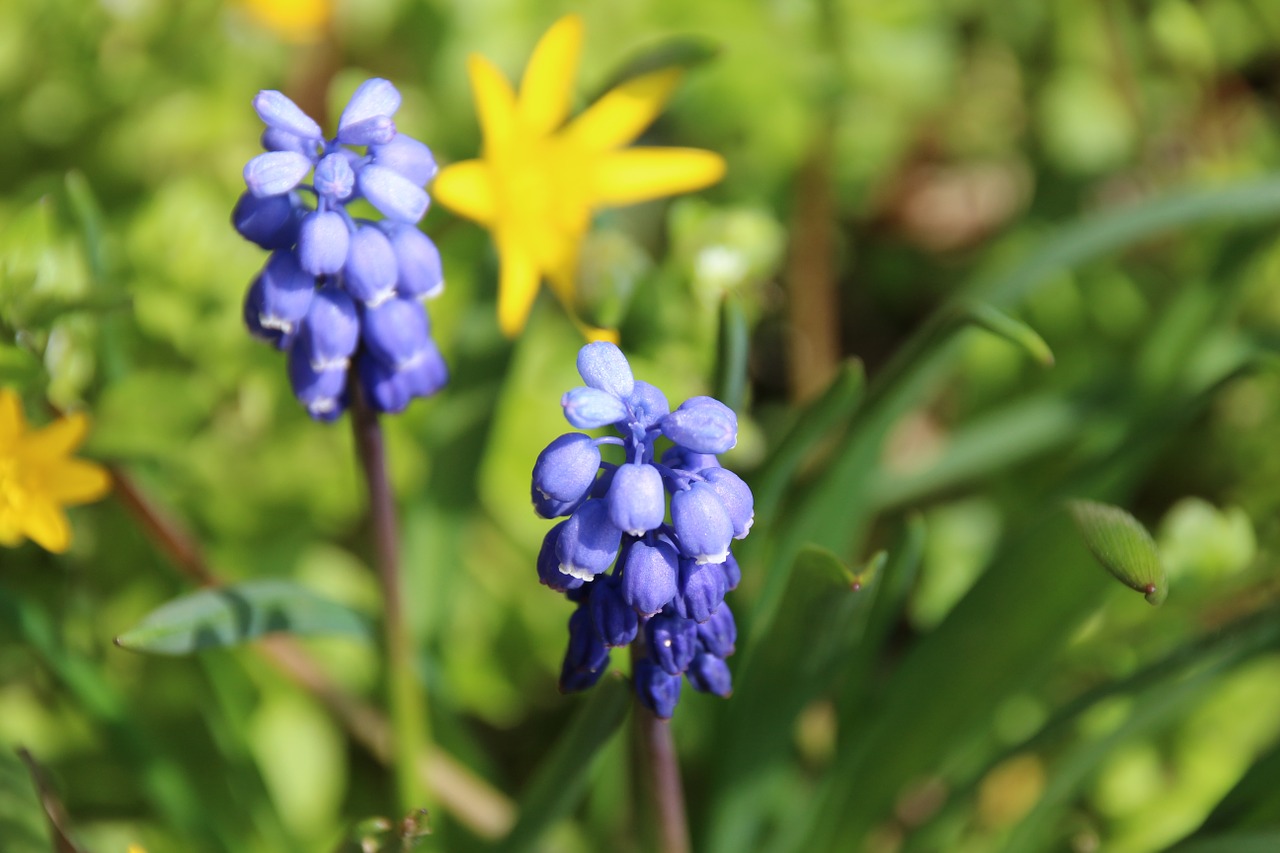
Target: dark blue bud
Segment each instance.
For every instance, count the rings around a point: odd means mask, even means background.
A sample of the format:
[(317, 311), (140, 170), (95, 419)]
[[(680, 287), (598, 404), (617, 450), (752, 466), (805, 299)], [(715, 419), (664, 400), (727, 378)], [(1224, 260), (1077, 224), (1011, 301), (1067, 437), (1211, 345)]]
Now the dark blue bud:
[(401, 104), (401, 95), (393, 84), (383, 78), (372, 78), (365, 81), (356, 89), (340, 117), (338, 126), (340, 135), (343, 130), (376, 116), (392, 117)]
[(238, 233), (263, 248), (270, 250), (290, 248), (297, 239), (300, 219), (296, 202), (289, 193), (259, 198), (247, 190), (237, 202), (232, 214), (233, 225)]
[(569, 618), (569, 641), (562, 667), (559, 688), (565, 693), (587, 689), (597, 682), (609, 664), (609, 652), (593, 626), (587, 606), (579, 606)]
[(732, 692), (732, 677), (727, 665), (723, 659), (711, 654), (704, 653), (697, 655), (687, 671), (686, 675), (692, 687), (701, 692), (710, 693), (727, 698)]
[(558, 437), (539, 454), (532, 471), (532, 496), (536, 513), (545, 518), (552, 518), (570, 514), (586, 499), (594, 483), (601, 461), (600, 451), (589, 436), (579, 433), (570, 433)]
[(273, 90), (262, 90), (254, 98), (253, 107), (259, 116), (269, 127), (283, 131), (299, 137), (319, 140), (324, 136), (319, 125), (302, 111), (295, 103), (281, 92)]
[(424, 143), (403, 134), (398, 134), (387, 143), (374, 145), (369, 149), (374, 164), (387, 167), (402, 175), (415, 185), (422, 186), (429, 182), (437, 173), (437, 165), (433, 154)]
[(280, 250), (272, 253), (260, 277), (261, 287), (261, 302), (258, 324), (265, 329), (277, 329), (284, 335), (292, 335), (301, 321), (307, 316), (315, 290), (315, 279), (300, 268), (292, 251)]
[(640, 536), (662, 524), (666, 507), (666, 495), (661, 475), (656, 467), (648, 464), (625, 463), (616, 469), (608, 495), (608, 500), (611, 522), (622, 531), (634, 536)]
[(559, 561), (556, 555), (556, 544), (561, 531), (566, 522), (560, 522), (550, 529), (544, 538), (538, 556), (536, 565), (540, 582), (558, 592), (563, 592), (580, 587), (584, 584), (583, 580), (565, 575), (559, 571)]
[(616, 345), (608, 342), (598, 341), (583, 346), (578, 353), (576, 363), (578, 371), (587, 386), (608, 393), (617, 398), (625, 399), (632, 393), (634, 386), (634, 378), (627, 359)]
[(673, 714), (679, 699), (682, 679), (678, 676), (669, 675), (651, 661), (643, 659), (636, 662), (633, 673), (637, 697), (643, 706), (647, 708), (660, 718), (669, 719)]
[(631, 544), (622, 561), (622, 594), (627, 601), (638, 613), (648, 616), (658, 612), (676, 596), (679, 558), (674, 545), (656, 538), (652, 543), (637, 541)]
[(726, 590), (733, 590), (737, 588), (741, 580), (741, 571), (738, 563), (734, 555), (730, 553), (725, 560), (719, 565), (725, 576)]
[(433, 340), (428, 337), (424, 347), (415, 358), (400, 368), (397, 373), (398, 379), (407, 389), (413, 398), (430, 396), (438, 392), (448, 383), (449, 375), (448, 368), (441, 353)]
[(444, 282), (440, 254), (434, 243), (415, 226), (383, 220), (380, 226), (390, 241), (395, 257), (397, 272), (396, 290), (399, 295), (407, 297), (433, 298), (443, 292)]
[(333, 287), (323, 287), (315, 292), (307, 315), (302, 322), (295, 348), (301, 348), (300, 354), (305, 354), (313, 370), (318, 371), (346, 366), (358, 343), (360, 326), (355, 306), (351, 299), (341, 290)]
[(316, 166), (313, 181), (316, 192), (320, 195), (338, 201), (343, 201), (350, 197), (354, 189), (355, 174), (347, 158), (341, 152), (325, 155)]
[(303, 269), (315, 276), (336, 274), (346, 262), (350, 241), (350, 232), (342, 215), (334, 211), (310, 212), (302, 219), (298, 239), (298, 260)]
[(426, 312), (422, 305), (414, 300), (390, 298), (380, 304), (365, 307), (363, 311), (362, 338), (369, 352), (391, 369), (399, 370), (421, 356), (429, 340), (429, 325)]
[(700, 471), (700, 475), (720, 499), (733, 525), (733, 537), (740, 540), (747, 535), (754, 521), (753, 495), (748, 485), (737, 475), (725, 468), (717, 466)]
[(370, 117), (340, 129), (337, 136), (337, 141), (342, 144), (363, 146), (384, 144), (390, 142), (396, 135), (396, 127), (394, 121), (389, 116), (379, 115)]
[(557, 545), (557, 555), (560, 561), (560, 572), (589, 581), (597, 575), (607, 570), (617, 556), (621, 541), (621, 532), (609, 522), (606, 504), (602, 501), (588, 500), (575, 510), (566, 523)]
[(255, 196), (262, 197), (286, 193), (295, 188), (312, 169), (312, 161), (308, 157), (295, 151), (272, 151), (254, 157), (246, 164), (243, 174), (246, 185)]
[(718, 657), (725, 658), (734, 653), (737, 636), (736, 624), (730, 608), (726, 605), (721, 605), (707, 621), (697, 625), (697, 635), (705, 650)]
[(604, 391), (586, 387), (578, 387), (566, 392), (561, 401), (567, 420), (576, 428), (595, 428), (622, 421), (627, 418), (626, 406), (620, 399)]
[(719, 497), (712, 488), (705, 483), (694, 481), (688, 489), (675, 491), (671, 499), (671, 510), (672, 522), (682, 553), (700, 564), (722, 562), (727, 558), (734, 531), (733, 523)]
[(676, 612), (685, 617), (699, 623), (707, 622), (721, 606), (726, 591), (724, 573), (717, 565), (696, 563), (692, 560), (681, 560), (678, 578), (678, 593), (674, 601)]
[(345, 406), (347, 370), (344, 366), (323, 370), (314, 370), (304, 349), (296, 341), (288, 353), (287, 366), (290, 382), (295, 395), (314, 419), (328, 420), (339, 415)]
[(590, 609), (593, 623), (603, 642), (609, 647), (619, 647), (628, 645), (635, 639), (638, 629), (638, 617), (636, 611), (626, 602), (616, 581), (608, 576), (593, 581), (598, 586), (592, 593), (590, 600)]
[(268, 342), (282, 350), (287, 349), (292, 343), (294, 336), (285, 334), (280, 328), (266, 328), (261, 325), (260, 321), (263, 305), (263, 289), (261, 275), (251, 285), (246, 294), (243, 311), (243, 319), (250, 333), (255, 337)]
[(313, 138), (305, 138), (277, 128), (268, 127), (263, 132), (260, 138), (261, 144), (266, 151), (292, 151), (305, 156), (314, 161), (320, 140)]
[(396, 258), (390, 242), (381, 230), (371, 225), (360, 225), (351, 236), (345, 267), (346, 288), (353, 297), (371, 306), (375, 306), (388, 300), (394, 295), (397, 276)]
[(363, 351), (356, 360), (357, 376), (369, 402), (376, 411), (387, 413), (397, 413), (404, 410), (412, 399), (408, 389), (400, 379), (397, 371)]
[(641, 426), (647, 428), (655, 424), (670, 411), (667, 399), (659, 389), (649, 383), (639, 380), (635, 380), (628, 402)]
[(679, 408), (662, 419), (662, 433), (673, 442), (697, 453), (718, 454), (724, 453), (736, 445), (737, 437), (737, 419), (733, 411), (719, 401), (709, 397), (701, 396), (684, 401)]
[(677, 445), (669, 448), (662, 455), (661, 462), (665, 467), (691, 472), (698, 472), (710, 468), (720, 467), (718, 460), (714, 455), (696, 453)]
[(649, 658), (669, 675), (679, 675), (686, 670), (697, 652), (697, 624), (693, 621), (672, 613), (662, 613), (647, 622), (645, 628)]
[(361, 193), (374, 207), (391, 219), (412, 224), (418, 222), (426, 212), (429, 202), (427, 194), (422, 188), (392, 169), (371, 163), (362, 167), (357, 174), (357, 182)]

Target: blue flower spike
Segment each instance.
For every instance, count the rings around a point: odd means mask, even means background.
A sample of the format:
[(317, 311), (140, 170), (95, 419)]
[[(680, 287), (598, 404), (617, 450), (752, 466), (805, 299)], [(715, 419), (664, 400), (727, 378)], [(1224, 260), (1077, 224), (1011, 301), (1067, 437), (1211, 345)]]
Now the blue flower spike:
[[(376, 77), (359, 86), (340, 117), (336, 137), (326, 140), (319, 125), (282, 92), (266, 90), (254, 97), (253, 108), (266, 126), (261, 138), (265, 152), (251, 159), (243, 171), (246, 187), (231, 216), (238, 233), (274, 254), (251, 286), (245, 300), (245, 322), (251, 333), (290, 353), (289, 376), (296, 396), (313, 418), (328, 422), (340, 416), (348, 404), (347, 382), (355, 381), (376, 411), (401, 412), (413, 399), (433, 395), (446, 385), (449, 372), (431, 336), (430, 323), (419, 299), (436, 296), (444, 289), (439, 253), (433, 242), (415, 227), (430, 203), (423, 186), (435, 175), (436, 161), (425, 144), (397, 132), (394, 116), (402, 96), (391, 82)], [(376, 222), (354, 217), (345, 207), (362, 196), (387, 218)]]
[(724, 594), (738, 585), (741, 572), (731, 550), (733, 540), (747, 536), (755, 516), (751, 488), (716, 459), (737, 443), (737, 419), (732, 410), (710, 397), (694, 397), (673, 410), (659, 388), (634, 377), (630, 364), (617, 345), (596, 341), (581, 348), (576, 365), (585, 385), (568, 390), (561, 399), (566, 420), (579, 430), (613, 429), (617, 434), (596, 438), (584, 433), (563, 434), (540, 453), (533, 467), (531, 489), (535, 512), (546, 518), (564, 518), (545, 536), (536, 563), (540, 581), (576, 603), (560, 686), (565, 692), (593, 685), (607, 664), (609, 648), (640, 643), (632, 677), (638, 701), (664, 719), (673, 715), (685, 677), (696, 690), (728, 697), (733, 686), (726, 658), (734, 652), (737, 628)]

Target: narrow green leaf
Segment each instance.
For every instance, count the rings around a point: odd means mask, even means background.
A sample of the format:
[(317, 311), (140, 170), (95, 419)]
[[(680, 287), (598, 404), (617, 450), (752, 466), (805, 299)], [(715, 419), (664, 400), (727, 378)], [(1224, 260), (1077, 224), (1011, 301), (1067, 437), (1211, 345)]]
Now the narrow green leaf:
[(1167, 594), (1167, 580), (1153, 539), (1145, 527), (1126, 511), (1118, 507), (1084, 500), (1076, 500), (1068, 502), (1068, 508), (1090, 552), (1109, 573), (1130, 588), (1143, 593), (1147, 601), (1153, 605), (1161, 604)]
[(1053, 353), (1042, 337), (1026, 324), (985, 303), (977, 303), (966, 307), (961, 316), (961, 322), (970, 323), (1010, 342), (1022, 349), (1044, 367), (1051, 367), (1055, 362)]
[(742, 408), (747, 377), (747, 367), (749, 344), (749, 330), (745, 312), (739, 298), (732, 294), (727, 294), (721, 304), (718, 349), (717, 382), (717, 398), (731, 409), (738, 411)]
[(663, 39), (636, 52), (613, 73), (592, 100), (596, 99), (613, 88), (643, 75), (669, 68), (689, 69), (708, 62), (720, 53), (719, 43), (707, 37), (688, 35), (678, 35)]
[(344, 635), (370, 637), (369, 626), (364, 618), (344, 606), (323, 598), (303, 587), (288, 581), (269, 579), (201, 591), (170, 601), (148, 614), (137, 626), (116, 638), (116, 645), (135, 651), (167, 655), (185, 655), (205, 649), (238, 645), (272, 632), (285, 632), (302, 635)]
[(1273, 853), (1280, 848), (1280, 829), (1246, 832), (1237, 832), (1202, 838), (1172, 848), (1171, 853)]
[(503, 853), (516, 853), (533, 848), (546, 829), (569, 814), (582, 796), (597, 756), (626, 718), (631, 696), (630, 682), (619, 676), (605, 679), (589, 691), (583, 703), (566, 730), (543, 760), (519, 800), (519, 817), (510, 834), (499, 845)]
[(0, 839), (4, 839), (4, 849), (10, 853), (48, 853), (51, 849), (50, 830), (30, 774), (10, 744), (0, 744)]

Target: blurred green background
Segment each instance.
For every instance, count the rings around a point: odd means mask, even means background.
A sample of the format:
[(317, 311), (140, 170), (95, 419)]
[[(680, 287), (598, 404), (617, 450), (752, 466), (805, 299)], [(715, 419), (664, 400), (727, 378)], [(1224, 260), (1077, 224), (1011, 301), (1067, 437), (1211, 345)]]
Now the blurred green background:
[[(579, 310), (617, 328), (636, 372), (678, 400), (742, 384), (740, 444), (726, 460), (756, 488), (758, 523), (740, 553), (738, 694), (727, 702), (686, 691), (675, 720), (696, 850), (1162, 850), (1280, 850), (1280, 586), (1276, 579), (1280, 485), (1280, 230), (1280, 5), (1268, 0), (636, 0), (632, 3), (344, 0), (320, 26), (304, 27), (285, 1), (6, 0), (0, 13), (0, 382), (21, 389), (34, 422), (48, 420), (41, 401), (92, 413), (88, 455), (113, 465), (200, 543), (209, 566), (227, 580), (286, 576), (377, 619), (364, 498), (347, 427), (312, 424), (290, 394), (281, 356), (244, 333), (241, 298), (264, 259), (227, 221), (262, 127), (249, 102), (258, 89), (280, 88), (319, 118), (369, 76), (389, 77), (405, 96), (396, 122), (447, 162), (475, 157), (480, 142), (464, 60), (479, 51), (516, 79), (538, 37), (563, 12), (580, 12), (588, 26), (578, 106), (586, 105), (625, 58), (675, 33), (703, 36), (720, 52), (690, 73), (642, 144), (707, 147), (728, 158), (727, 179), (697, 196), (600, 213), (584, 251)], [(0, 845), (11, 853), (50, 849), (29, 778), (11, 751), (22, 744), (46, 767), (78, 840), (90, 851), (332, 851), (349, 825), (394, 808), (388, 772), (337, 718), (250, 648), (168, 659), (127, 653), (110, 642), (161, 603), (194, 588), (141, 527), (118, 495), (73, 512), (75, 545), (61, 558), (30, 545), (0, 552)], [(423, 224), (443, 252), (447, 290), (429, 309), (454, 379), (446, 392), (386, 421), (420, 666), (440, 747), (487, 785), (499, 816), (486, 826), (433, 802), (430, 850), (516, 849), (500, 839), (544, 760), (590, 697), (560, 697), (555, 687), (570, 606), (537, 584), (533, 560), (547, 526), (528, 507), (528, 473), (539, 450), (566, 429), (559, 407), (581, 339), (547, 293), (515, 343), (496, 330), (496, 257), (483, 230), (434, 209)], [(563, 804), (533, 849), (583, 851), (643, 849), (623, 728), (578, 763), (586, 794)], [(1123, 504), (1154, 532), (1171, 581), (1168, 601), (1155, 610), (1096, 567), (1060, 507), (1072, 496)], [(304, 643), (344, 691), (380, 703), (378, 647), (335, 637)], [(880, 548), (889, 555), (855, 593), (805, 597), (805, 544), (821, 545), (856, 573)], [(1037, 333), (1054, 353), (1048, 369), (1013, 341), (960, 321), (975, 304), (998, 309)], [(750, 332), (746, 366), (721, 355), (722, 303), (728, 298)]]

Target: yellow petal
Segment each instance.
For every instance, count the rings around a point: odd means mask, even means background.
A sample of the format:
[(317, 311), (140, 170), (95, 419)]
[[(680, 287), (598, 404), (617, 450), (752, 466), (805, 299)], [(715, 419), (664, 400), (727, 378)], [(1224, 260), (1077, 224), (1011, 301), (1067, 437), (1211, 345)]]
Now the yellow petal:
[(17, 394), (9, 388), (2, 388), (0, 392), (0, 451), (14, 448), (18, 440), (24, 433), (26, 428), (21, 402)]
[(609, 91), (571, 123), (565, 130), (566, 138), (574, 144), (590, 151), (601, 152), (627, 145), (640, 135), (655, 119), (666, 103), (683, 74), (682, 69), (669, 68), (636, 77)]
[(580, 16), (571, 14), (561, 18), (545, 33), (536, 46), (522, 79), (519, 97), (519, 109), (521, 117), (531, 131), (540, 135), (549, 134), (561, 125), (568, 114), (583, 41), (583, 22)]
[(499, 242), (500, 266), (498, 305), (498, 317), (501, 330), (508, 338), (512, 338), (522, 330), (525, 325), (539, 286), (540, 272), (531, 253), (509, 240)]
[(52, 465), (46, 472), (44, 479), (44, 488), (48, 497), (61, 504), (75, 504), (95, 501), (106, 495), (111, 487), (111, 479), (106, 469), (94, 463), (71, 458)]
[(625, 205), (700, 189), (715, 183), (723, 176), (725, 169), (724, 159), (714, 152), (684, 148), (632, 148), (603, 155), (595, 164), (593, 196), (598, 203), (605, 205)]
[(30, 496), (19, 516), (18, 522), (27, 536), (45, 549), (55, 553), (65, 552), (70, 545), (70, 528), (66, 516), (56, 503), (41, 496)]
[(22, 441), (21, 454), (34, 461), (47, 461), (67, 457), (84, 440), (89, 425), (88, 418), (82, 413), (74, 413), (26, 435)]
[(20, 545), (25, 538), (16, 514), (12, 510), (0, 509), (0, 546), (13, 547)]
[(439, 172), (432, 187), (431, 194), (441, 204), (458, 214), (487, 226), (492, 224), (496, 218), (496, 200), (492, 183), (492, 173), (483, 160), (469, 160), (447, 166)]
[(515, 95), (509, 82), (493, 64), (479, 54), (472, 54), (468, 59), (468, 70), (486, 150), (506, 144), (514, 128), (515, 110)]

